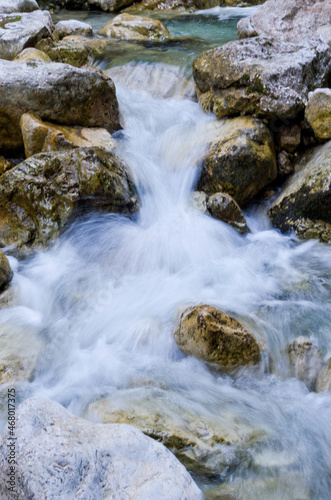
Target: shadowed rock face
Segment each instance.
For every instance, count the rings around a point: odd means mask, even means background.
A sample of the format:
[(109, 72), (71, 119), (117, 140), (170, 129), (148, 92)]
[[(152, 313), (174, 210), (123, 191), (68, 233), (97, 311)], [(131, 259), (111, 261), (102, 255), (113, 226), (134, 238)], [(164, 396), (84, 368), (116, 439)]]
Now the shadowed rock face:
[(0, 142), (2, 151), (13, 151), (23, 147), (23, 140), (20, 125), (21, 116), (27, 112), (35, 112), (40, 118), (64, 125), (77, 125), (89, 127), (103, 127), (110, 131), (120, 129), (119, 113), (115, 87), (111, 79), (96, 70), (87, 68), (81, 69), (75, 68), (69, 65), (56, 63), (0, 61)]
[[(30, 398), (17, 408), (16, 417), (16, 432), (19, 437), (16, 444), (16, 467), (17, 489), (19, 498), (64, 498), (68, 499), (99, 498), (105, 500), (116, 498), (124, 498), (128, 500), (161, 500), (178, 499), (203, 500), (203, 495), (186, 470), (170, 452), (161, 444), (146, 436), (140, 431), (128, 425), (90, 423), (71, 415), (57, 403), (39, 398)], [(7, 481), (8, 430), (5, 429), (0, 441), (0, 493), (10, 500), (18, 496), (7, 491)]]
[(183, 312), (180, 317), (175, 330), (175, 338), (179, 348), (187, 355), (192, 355), (205, 361), (218, 364), (225, 368), (234, 368), (249, 364), (257, 364), (260, 359), (260, 348), (254, 336), (242, 325), (236, 320), (225, 313), (209, 305), (191, 306)]

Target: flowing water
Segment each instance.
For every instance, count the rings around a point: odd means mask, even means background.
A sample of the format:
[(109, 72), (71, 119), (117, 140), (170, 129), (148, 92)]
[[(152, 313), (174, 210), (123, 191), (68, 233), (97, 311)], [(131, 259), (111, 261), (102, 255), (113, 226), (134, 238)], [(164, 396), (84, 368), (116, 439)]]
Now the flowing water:
[[(183, 52), (182, 64), (168, 66), (162, 60), (162, 49), (158, 53), (158, 59), (131, 62), (130, 70), (111, 68), (117, 87), (123, 129), (118, 135), (118, 153), (129, 165), (140, 195), (140, 210), (133, 220), (125, 216), (96, 214), (75, 223), (51, 249), (20, 262), (10, 257), (15, 271), (14, 284), (19, 292), (19, 306), (0, 312), (0, 323), (18, 325), (37, 332), (47, 343), (32, 383), (21, 384), (21, 398), (35, 395), (55, 399), (76, 414), (96, 418), (95, 413), (86, 411), (90, 404), (105, 398), (118, 412), (156, 412), (186, 430), (194, 428), (206, 442), (210, 428), (221, 428), (225, 438), (193, 453), (188, 448), (176, 452), (209, 498), (276, 499), (329, 499), (331, 492), (331, 393), (310, 393), (304, 383), (290, 376), (286, 345), (296, 337), (306, 335), (317, 343), (326, 359), (331, 354), (331, 247), (314, 241), (300, 242), (294, 237), (282, 235), (269, 226), (265, 204), (254, 204), (245, 212), (251, 232), (244, 238), (229, 226), (197, 211), (190, 205), (190, 198), (199, 174), (199, 161), (210, 136), (219, 126), (213, 117), (203, 113), (188, 91), (187, 59), (191, 50)], [(202, 361), (182, 355), (172, 336), (177, 315), (186, 305), (209, 303), (235, 316), (253, 331), (260, 342), (264, 342), (268, 352), (259, 369), (239, 371), (232, 376), (211, 371)], [(224, 27), (219, 10), (208, 15), (191, 17), (192, 30), (217, 23)], [(129, 76), (133, 70), (137, 81)]]

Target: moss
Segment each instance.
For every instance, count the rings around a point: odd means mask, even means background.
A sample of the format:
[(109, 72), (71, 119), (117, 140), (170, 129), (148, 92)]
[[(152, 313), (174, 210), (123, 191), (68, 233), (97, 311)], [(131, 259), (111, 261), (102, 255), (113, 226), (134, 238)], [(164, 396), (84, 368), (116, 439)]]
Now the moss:
[(13, 18), (6, 18), (0, 25), (0, 26), (2, 29), (6, 29), (6, 26), (7, 24), (17, 22), (21, 20), (21, 16), (17, 16)]
[(264, 88), (263, 83), (259, 74), (257, 74), (254, 78), (247, 90), (247, 92), (248, 94), (256, 92), (264, 94), (265, 93), (265, 89)]

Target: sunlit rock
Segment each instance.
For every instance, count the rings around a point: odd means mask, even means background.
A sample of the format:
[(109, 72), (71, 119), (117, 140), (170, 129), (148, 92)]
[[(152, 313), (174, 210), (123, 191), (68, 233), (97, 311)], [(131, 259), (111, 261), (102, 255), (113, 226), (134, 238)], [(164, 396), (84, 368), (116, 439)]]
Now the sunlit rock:
[(15, 61), (31, 62), (32, 61), (50, 62), (51, 60), (49, 56), (46, 53), (35, 48), (26, 48), (20, 53), (16, 56)]
[(323, 141), (331, 138), (331, 89), (327, 88), (318, 89), (308, 94), (308, 103), (305, 112), (305, 117), (313, 129), (315, 135), (318, 140)]
[(93, 32), (92, 27), (88, 24), (84, 22), (72, 19), (73, 20), (67, 20), (59, 21), (55, 26), (53, 34), (56, 37), (60, 39), (64, 38), (66, 36), (75, 35), (92, 36)]
[(99, 32), (100, 34), (108, 37), (112, 37), (124, 40), (141, 41), (149, 40), (150, 41), (165, 41), (170, 39), (170, 34), (166, 27), (162, 22), (158, 20), (140, 16), (135, 16), (125, 13), (117, 16), (106, 24)]

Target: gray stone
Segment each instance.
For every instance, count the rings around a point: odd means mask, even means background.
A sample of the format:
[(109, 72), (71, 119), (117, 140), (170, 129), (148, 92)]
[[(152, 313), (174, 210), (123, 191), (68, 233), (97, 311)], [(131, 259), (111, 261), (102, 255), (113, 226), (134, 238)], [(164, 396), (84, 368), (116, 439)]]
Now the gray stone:
[(34, 0), (0, 0), (0, 14), (8, 14), (14, 12), (31, 12), (39, 9), (38, 3)]
[(76, 20), (65, 20), (58, 22), (55, 26), (54, 32), (54, 36), (60, 39), (64, 38), (66, 36), (75, 35), (92, 36), (93, 32), (92, 27), (88, 24), (84, 22)]
[(141, 41), (166, 41), (171, 37), (169, 32), (164, 24), (159, 20), (146, 17), (130, 15), (130, 14), (123, 13), (108, 22), (98, 33), (105, 36), (124, 40)]

